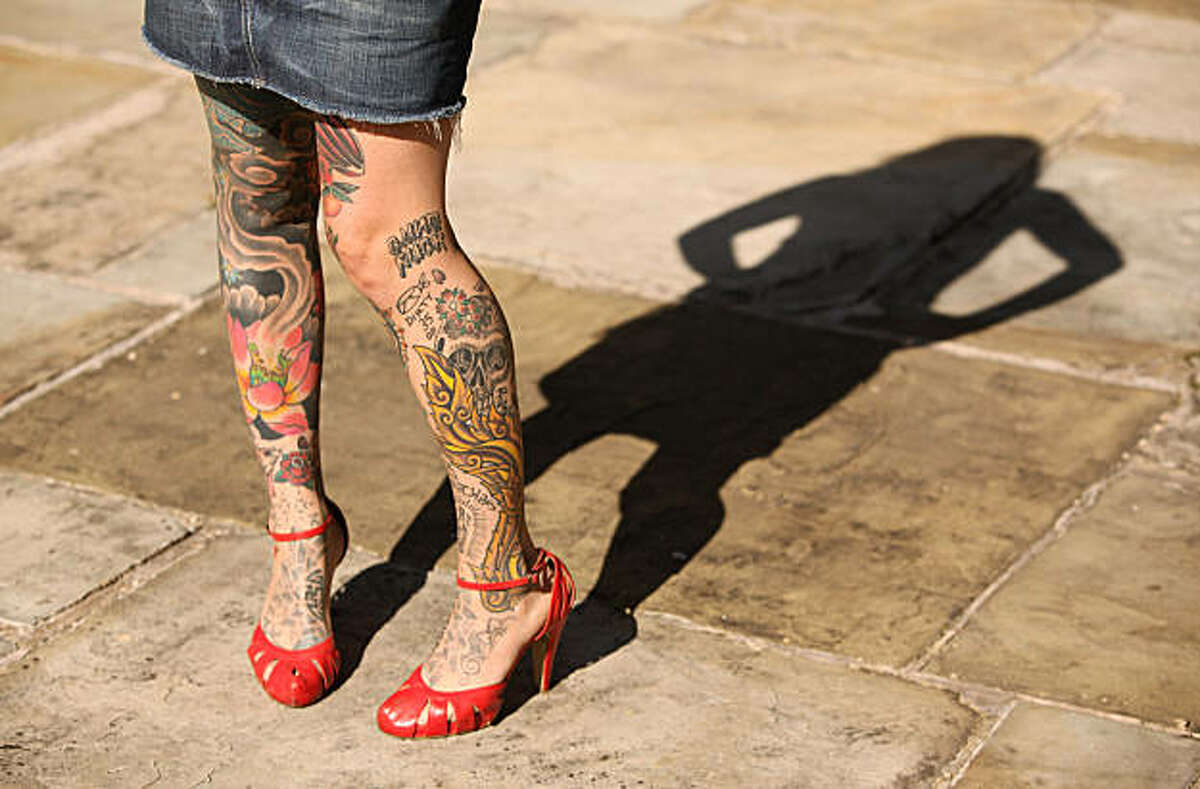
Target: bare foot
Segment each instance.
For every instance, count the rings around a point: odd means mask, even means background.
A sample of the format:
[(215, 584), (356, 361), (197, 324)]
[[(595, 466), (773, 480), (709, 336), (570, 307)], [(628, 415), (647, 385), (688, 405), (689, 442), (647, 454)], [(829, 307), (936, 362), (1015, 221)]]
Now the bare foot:
[(504, 681), (528, 644), (545, 623), (551, 600), (550, 591), (528, 590), (515, 590), (509, 593), (516, 603), (510, 611), (496, 614), (485, 609), (478, 591), (459, 589), (449, 620), (438, 644), (424, 666), (424, 678), (429, 685), (439, 691), (451, 691), (487, 686)]

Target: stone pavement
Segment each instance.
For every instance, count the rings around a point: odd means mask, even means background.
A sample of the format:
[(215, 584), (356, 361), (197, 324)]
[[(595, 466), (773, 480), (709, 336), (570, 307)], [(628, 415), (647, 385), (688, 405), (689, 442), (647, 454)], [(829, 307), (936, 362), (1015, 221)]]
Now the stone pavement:
[(538, 697), (519, 673), (500, 723), (478, 734), (434, 742), (396, 742), (374, 731), (373, 710), (436, 639), (451, 592), (452, 513), (438, 456), (377, 321), (331, 265), (323, 447), (331, 491), (346, 508), (355, 546), (339, 573), (334, 622), (349, 668), (338, 692), (308, 710), (281, 709), (259, 691), (243, 656), (268, 572), (258, 475), (239, 416), (216, 297), (206, 138), (189, 79), (156, 62), (139, 44), (137, 2), (10, 0), (0, 36), (0, 269), (0, 523), (11, 537), (0, 557), (0, 783), (17, 786), (766, 785), (770, 786), (1187, 787), (1200, 781), (1200, 276), (1200, 7), (1192, 0), (654, 0), (490, 0), (478, 35), (462, 149), (453, 158), (451, 195), (458, 236), (488, 272), (513, 323), (526, 423), (530, 514), (536, 538), (569, 558), (586, 601), (572, 615), (553, 693)]

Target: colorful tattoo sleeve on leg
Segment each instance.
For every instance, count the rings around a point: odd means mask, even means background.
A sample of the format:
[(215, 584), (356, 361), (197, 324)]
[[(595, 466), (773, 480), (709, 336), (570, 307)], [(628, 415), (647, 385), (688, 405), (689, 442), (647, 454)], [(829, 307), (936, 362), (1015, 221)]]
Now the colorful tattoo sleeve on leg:
[[(297, 531), (318, 525), (323, 520), (324, 502), (317, 448), (318, 397), (322, 358), (323, 290), (316, 240), (318, 185), (312, 114), (271, 92), (197, 79), (212, 140), (221, 286), (241, 403), (266, 480), (271, 504), (267, 527), (276, 532)], [(261, 621), (273, 642), (286, 649), (303, 649), (329, 637), (326, 600), (330, 569), (322, 541), (300, 540), (276, 548), (274, 566)]]
[(246, 419), (262, 439), (299, 434), (314, 427), (320, 366), (323, 293), (314, 234), (317, 195), (316, 162), (311, 115), (271, 94), (242, 87), (201, 83), (205, 112), (213, 142), (213, 166), (217, 207), (221, 286), (227, 308), (227, 325)]

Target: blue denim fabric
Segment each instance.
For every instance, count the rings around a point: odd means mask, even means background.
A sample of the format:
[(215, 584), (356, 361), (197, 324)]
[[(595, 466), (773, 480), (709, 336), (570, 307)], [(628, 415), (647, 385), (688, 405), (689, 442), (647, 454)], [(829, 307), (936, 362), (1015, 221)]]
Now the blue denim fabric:
[(145, 0), (143, 36), (152, 50), (168, 61), (211, 80), (244, 83), (273, 90), (316, 112), (378, 123), (430, 120), (457, 114), (466, 103), (462, 93), (481, 0)]

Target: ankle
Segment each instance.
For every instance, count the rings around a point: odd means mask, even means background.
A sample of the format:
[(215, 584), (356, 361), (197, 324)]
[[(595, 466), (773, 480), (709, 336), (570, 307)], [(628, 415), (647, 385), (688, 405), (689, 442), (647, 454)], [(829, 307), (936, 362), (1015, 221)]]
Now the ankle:
[[(323, 498), (313, 497), (301, 501), (291, 500), (280, 502), (272, 502), (268, 513), (267, 528), (270, 533), (281, 535), (310, 531), (325, 525), (331, 514)], [(320, 535), (325, 537), (326, 531)]]
[(524, 604), (534, 590), (530, 587), (520, 587), (512, 589), (499, 591), (483, 591), (461, 588), (457, 589), (457, 596), (462, 606), (474, 616), (493, 617), (511, 617), (524, 609)]
[(457, 576), (460, 580), (472, 583), (501, 583), (514, 582), (528, 578), (536, 562), (540, 552), (531, 546), (527, 549), (522, 547), (512, 564), (475, 564), (460, 558), (457, 565)]

